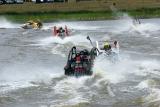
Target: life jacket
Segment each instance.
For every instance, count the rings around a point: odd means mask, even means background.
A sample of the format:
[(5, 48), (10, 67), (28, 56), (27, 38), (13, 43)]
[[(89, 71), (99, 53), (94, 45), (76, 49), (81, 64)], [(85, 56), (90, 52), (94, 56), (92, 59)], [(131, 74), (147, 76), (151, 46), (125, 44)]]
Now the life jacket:
[(81, 56), (80, 55), (76, 57), (75, 72), (77, 72), (81, 74), (83, 74), (84, 70), (84, 68), (82, 62)]
[(78, 56), (76, 58), (76, 63), (80, 63), (81, 62), (81, 58), (82, 57)]

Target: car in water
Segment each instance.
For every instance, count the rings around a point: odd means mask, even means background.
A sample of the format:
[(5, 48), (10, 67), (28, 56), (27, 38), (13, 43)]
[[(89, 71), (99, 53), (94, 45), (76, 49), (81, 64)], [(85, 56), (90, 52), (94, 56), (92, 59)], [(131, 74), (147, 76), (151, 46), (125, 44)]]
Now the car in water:
[(91, 76), (93, 73), (92, 69), (94, 60), (97, 55), (98, 55), (98, 51), (97, 48), (94, 47), (90, 50), (92, 51), (88, 51), (87, 49), (80, 50), (76, 50), (78, 49), (74, 46), (74, 48), (73, 46), (69, 53), (67, 63), (65, 67), (64, 68), (65, 72), (64, 74), (68, 76), (75, 76), (77, 77), (86, 75)]
[(39, 20), (30, 20), (28, 21), (24, 24), (21, 26), (21, 28), (26, 29), (41, 29), (43, 26), (42, 22)]
[(69, 32), (67, 26), (63, 27), (59, 27), (55, 26), (53, 28), (53, 35), (61, 38), (62, 39), (63, 39), (68, 36), (69, 36)]

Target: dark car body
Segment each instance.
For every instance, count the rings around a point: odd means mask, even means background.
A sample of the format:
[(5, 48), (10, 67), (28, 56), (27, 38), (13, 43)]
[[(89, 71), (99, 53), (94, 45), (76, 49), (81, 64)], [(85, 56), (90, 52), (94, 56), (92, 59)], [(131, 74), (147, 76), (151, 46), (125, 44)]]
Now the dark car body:
[(7, 2), (4, 0), (0, 0), (0, 5), (5, 4)]
[[(64, 68), (65, 72), (64, 74), (68, 76), (75, 76), (77, 77), (85, 75), (92, 75), (93, 73), (92, 68), (95, 57), (96, 55), (97, 57), (97, 48), (92, 48), (90, 52), (86, 49), (79, 51), (78, 52), (75, 46), (70, 50), (68, 57), (68, 60), (66, 66)], [(79, 62), (77, 59), (79, 56)]]

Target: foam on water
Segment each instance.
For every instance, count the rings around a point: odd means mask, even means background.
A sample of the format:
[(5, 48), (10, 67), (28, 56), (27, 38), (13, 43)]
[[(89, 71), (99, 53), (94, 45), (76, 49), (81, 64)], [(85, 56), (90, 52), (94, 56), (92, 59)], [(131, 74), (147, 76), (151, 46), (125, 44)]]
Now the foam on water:
[(86, 42), (90, 43), (89, 42), (86, 38), (86, 36), (78, 35), (73, 35), (75, 36), (70, 36), (63, 39), (59, 38), (60, 37), (55, 37), (51, 36), (51, 37), (44, 38), (40, 40), (39, 41), (38, 45), (45, 46), (51, 45), (52, 44), (56, 44), (54, 43), (58, 44), (62, 44), (71, 43), (74, 45), (79, 45), (87, 43)]
[[(160, 87), (159, 79), (160, 71), (159, 73), (160, 67), (159, 68), (160, 62), (156, 60), (133, 60), (129, 58), (121, 59), (120, 62), (116, 63), (111, 63), (111, 62), (104, 59), (99, 60), (98, 58), (97, 58), (94, 64), (94, 68), (93, 68), (95, 76), (96, 75), (100, 75), (101, 77), (101, 79), (97, 80), (96, 83), (100, 83), (97, 81), (103, 80), (108, 81), (108, 83), (116, 84), (126, 82), (132, 81), (134, 82), (138, 82), (137, 86), (130, 86), (130, 88), (126, 89), (125, 93), (126, 92), (130, 92), (130, 90), (145, 90), (146, 94), (145, 96), (141, 96), (141, 97), (143, 100), (142, 104), (145, 106), (149, 106), (147, 105), (159, 107), (160, 103), (160, 91), (159, 87)], [(135, 77), (141, 77), (141, 80), (136, 80)], [(117, 96), (114, 94), (113, 92), (113, 96)], [(99, 84), (95, 86), (98, 86), (99, 88)], [(112, 94), (112, 89), (111, 92)], [(147, 94), (148, 92), (148, 96)]]
[[(83, 77), (79, 78), (71, 77), (67, 77), (69, 78), (65, 78), (61, 80), (57, 83), (55, 87), (53, 87), (55, 91), (55, 93), (60, 95), (63, 96), (63, 99), (61, 99), (61, 104), (73, 105), (78, 103), (81, 102), (88, 102), (89, 100), (88, 98), (84, 98), (87, 96), (85, 96), (86, 92), (84, 92), (86, 91), (82, 92), (78, 90), (81, 89), (85, 90), (89, 92), (88, 88), (90, 87), (86, 87), (85, 82), (90, 78), (92, 77)], [(67, 98), (67, 99), (64, 98), (68, 97)]]
[(130, 78), (127, 78), (129, 74), (131, 74), (141, 76), (145, 76), (149, 74), (159, 75), (160, 73), (154, 70), (156, 69), (160, 69), (159, 65), (160, 63), (158, 61), (154, 60), (145, 60), (141, 61), (143, 60), (136, 61), (129, 58), (121, 58), (119, 62), (115, 63), (110, 62), (107, 58), (105, 61), (105, 58), (97, 58), (95, 61), (94, 66), (94, 70), (95, 72), (99, 72), (103, 74), (101, 75), (105, 75), (105, 79), (106, 78), (112, 83), (117, 83), (128, 80)]
[(64, 46), (58, 45), (56, 45), (56, 46), (52, 48), (52, 53), (55, 54), (63, 56), (61, 57), (66, 57), (65, 53), (63, 52), (65, 51), (61, 52), (63, 51), (59, 51), (61, 50), (59, 49), (64, 50), (60, 48)]
[(0, 22), (1, 20), (0, 27), (1, 28), (21, 28), (19, 26), (21, 25), (17, 24), (11, 22), (5, 18), (4, 17), (0, 17)]
[[(30, 68), (25, 66), (26, 65), (14, 65), (12, 66), (8, 66), (8, 67), (3, 69), (0, 74), (1, 78), (0, 77), (1, 86), (4, 86), (2, 90), (1, 88), (0, 91), (8, 91), (26, 87), (33, 86), (32, 81), (37, 82), (42, 82), (46, 83), (50, 82), (50, 81), (52, 77), (56, 77), (62, 74), (58, 73), (54, 72), (53, 74), (53, 69), (51, 69), (39, 67), (35, 67), (31, 66)], [(61, 69), (57, 68), (54, 69), (56, 71), (61, 71)]]
[(67, 22), (63, 21), (65, 22), (59, 22), (49, 23), (45, 23), (43, 27), (43, 29), (53, 29), (54, 26), (59, 27), (63, 27), (63, 29), (66, 25), (68, 29), (71, 30), (95, 30), (99, 28), (101, 26), (90, 26), (86, 23), (84, 22), (86, 21), (82, 22), (76, 22), (78, 21), (74, 22)]
[[(91, 77), (73, 78), (64, 78), (57, 83), (55, 87), (53, 87), (53, 88), (57, 94), (64, 96), (65, 99), (59, 99), (60, 105), (63, 105), (63, 103), (67, 105), (72, 105), (76, 104), (80, 102), (89, 102), (92, 97), (96, 92), (91, 92), (89, 91), (88, 97), (85, 97), (86, 92), (79, 92), (79, 88), (80, 89), (87, 91), (91, 89), (84, 84), (88, 82), (86, 81), (94, 80), (96, 77), (96, 81), (93, 82), (95, 83), (91, 83), (91, 87), (101, 88), (102, 86), (108, 86), (108, 83), (115, 84), (123, 82), (130, 81), (130, 76), (134, 77), (138, 76), (145, 77), (151, 74), (154, 77), (158, 75), (159, 77), (159, 72), (154, 69), (160, 69), (159, 66), (159, 62), (155, 60), (133, 60), (128, 57), (121, 58), (121, 59), (119, 62), (115, 63), (111, 63), (110, 61), (104, 59), (102, 60), (98, 58), (95, 61), (93, 70), (95, 74)], [(125, 14), (123, 18), (119, 20), (121, 24), (121, 26), (114, 27), (116, 28), (118, 33), (121, 33), (125, 31), (136, 32), (139, 34), (143, 35), (148, 36), (149, 33), (154, 32), (159, 30), (159, 29), (158, 25), (150, 23), (143, 23), (135, 25), (133, 22), (134, 19), (126, 15)], [(62, 45), (68, 45), (67, 42), (71, 43), (75, 45), (80, 45), (82, 41), (82, 45), (83, 45), (89, 41), (84, 36), (80, 35), (73, 35), (75, 36), (68, 37), (64, 39), (63, 40), (57, 37), (49, 37), (41, 39), (38, 44), (42, 45), (43, 46), (48, 46), (53, 44), (57, 44), (52, 49), (52, 53), (64, 55), (63, 52), (59, 51), (60, 49), (58, 49), (64, 46)], [(154, 90), (153, 87), (153, 81), (149, 79), (145, 80), (139, 81), (139, 85), (138, 83), (137, 86), (131, 88), (135, 88), (141, 90), (145, 89), (150, 90)], [(155, 94), (158, 91), (154, 92), (150, 91), (150, 95), (146, 97), (146, 103), (147, 101), (147, 97), (149, 100), (149, 96), (154, 96), (154, 99), (148, 101), (157, 101), (159, 98), (159, 96), (155, 96)], [(107, 91), (109, 95), (113, 97), (116, 96), (112, 90), (108, 87), (107, 87)], [(129, 55), (125, 55), (123, 56), (127, 56)], [(128, 89), (127, 92), (129, 92)], [(153, 29), (151, 28), (154, 27)]]
[(145, 106), (158, 107), (160, 106), (160, 89), (158, 88), (153, 88), (150, 90), (150, 94), (144, 98), (144, 104), (143, 105)]
[[(17, 89), (25, 87), (29, 87), (37, 84), (43, 82), (46, 84), (51, 84), (56, 77), (60, 77), (57, 83), (52, 87), (54, 91), (54, 95), (59, 95), (61, 98), (52, 102), (58, 105), (73, 105), (82, 102), (86, 103), (91, 101), (94, 96), (98, 96), (99, 94), (97, 90), (104, 89), (102, 90), (108, 92), (107, 96), (108, 95), (113, 97), (116, 96), (113, 91), (109, 86), (109, 84), (117, 84), (121, 82), (127, 82), (130, 78), (135, 76), (139, 77), (146, 77), (148, 76), (154, 78), (159, 78), (160, 72), (159, 73), (160, 67), (159, 68), (160, 62), (155, 60), (134, 60), (129, 57), (125, 57), (129, 55), (125, 55), (124, 54), (125, 58), (121, 58), (119, 62), (113, 63), (107, 59), (97, 58), (95, 61), (93, 69), (94, 73), (92, 77), (82, 77), (78, 78), (72, 77), (67, 77), (63, 75), (63, 68), (58, 67), (54, 67), (54, 69), (45, 68), (41, 67), (34, 67), (33, 65), (27, 64), (27, 66), (23, 65), (13, 65), (3, 69), (0, 73), (0, 78), (2, 89), (1, 87), (0, 91), (8, 91)], [(72, 46), (73, 45), (80, 45), (88, 47), (90, 46), (89, 41), (85, 38), (87, 37), (80, 34), (68, 37), (67, 37), (62, 40), (61, 38), (53, 36), (39, 39), (35, 45), (44, 46), (49, 46), (54, 47), (50, 50), (54, 54), (59, 54), (63, 56), (65, 55), (62, 50), (68, 45), (71, 49), (70, 42)], [(150, 103), (155, 102), (159, 103), (160, 95), (160, 90), (156, 87), (157, 85), (154, 80), (145, 78), (137, 83), (137, 86), (133, 87), (140, 90), (147, 89), (150, 91), (149, 95), (145, 97), (145, 101)], [(139, 25), (136, 25), (136, 30), (142, 34), (147, 35), (144, 33), (153, 32), (159, 30), (159, 26), (151, 23), (143, 23)], [(132, 27), (133, 23), (133, 19), (125, 14), (125, 19), (124, 17), (120, 20), (121, 26), (117, 26), (117, 32), (128, 31)], [(67, 25), (79, 30), (84, 30), (89, 28), (84, 24), (78, 25), (80, 24), (74, 23), (75, 24), (62, 22), (57, 25), (58, 26)], [(100, 26), (95, 27), (89, 27), (92, 31)], [(48, 26), (43, 26), (46, 27), (52, 26), (52, 24)], [(135, 29), (133, 27), (133, 33)], [(13, 27), (8, 25), (6, 26)]]
[(116, 29), (117, 31), (115, 32), (120, 33), (124, 31), (135, 32), (136, 32), (147, 37), (148, 37), (150, 36), (148, 32), (151, 32), (160, 30), (160, 26), (157, 24), (153, 23), (149, 23), (148, 22), (146, 23), (142, 21), (144, 20), (140, 19), (137, 19), (141, 22), (140, 23), (136, 21), (136, 19), (130, 16), (126, 13), (120, 11), (113, 6), (111, 8), (113, 12), (113, 14), (114, 12), (116, 16), (114, 16), (120, 20), (120, 25), (122, 26), (117, 26)]

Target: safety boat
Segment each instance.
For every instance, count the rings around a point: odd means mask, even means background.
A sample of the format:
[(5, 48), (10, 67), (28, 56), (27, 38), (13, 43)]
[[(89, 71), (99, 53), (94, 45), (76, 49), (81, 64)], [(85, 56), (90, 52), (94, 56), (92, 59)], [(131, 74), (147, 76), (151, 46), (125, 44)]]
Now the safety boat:
[(75, 76), (77, 77), (87, 75), (92, 75), (93, 73), (92, 68), (95, 57), (98, 55), (98, 49), (95, 47), (94, 47), (89, 51), (86, 49), (81, 50), (77, 50), (77, 49), (74, 45), (74, 48), (73, 46), (69, 53), (67, 63), (65, 67), (64, 68), (65, 72), (64, 74), (68, 76)]
[(37, 20), (36, 21), (32, 20), (30, 20), (28, 21), (20, 27), (24, 28), (22, 29), (41, 29), (43, 25), (41, 21)]

